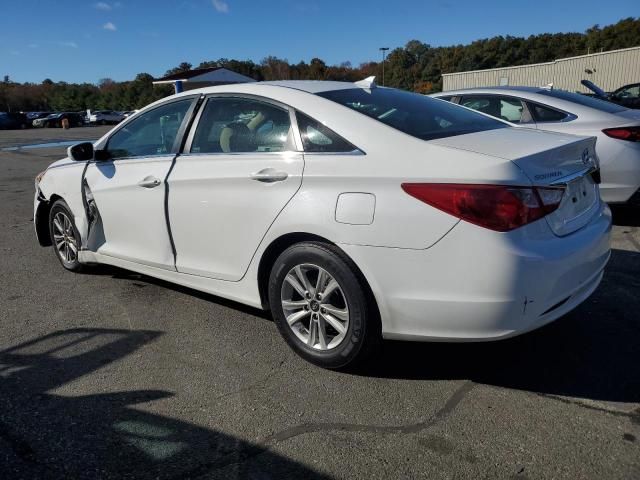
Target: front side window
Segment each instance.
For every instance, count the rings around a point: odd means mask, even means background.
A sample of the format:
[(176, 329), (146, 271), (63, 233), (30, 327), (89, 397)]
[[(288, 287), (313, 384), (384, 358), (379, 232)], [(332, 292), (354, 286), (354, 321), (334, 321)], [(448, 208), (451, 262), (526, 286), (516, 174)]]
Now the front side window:
[(328, 153), (351, 152), (358, 149), (355, 146), (319, 122), (300, 112), (296, 112), (296, 117), (305, 153), (306, 152)]
[(640, 85), (630, 86), (631, 87), (624, 88), (618, 91), (615, 96), (622, 99), (635, 99), (640, 98)]
[(186, 99), (169, 103), (154, 109), (139, 116), (118, 130), (109, 140), (106, 148), (112, 158), (134, 157), (160, 155), (171, 153), (180, 128), (194, 99)]
[(347, 107), (412, 136), (424, 140), (430, 140), (501, 128), (509, 128), (506, 124), (460, 107), (454, 104), (442, 101), (422, 95), (389, 88), (376, 88), (369, 90), (354, 88), (317, 93), (318, 95)]
[(460, 104), (464, 106), (513, 123), (524, 123), (527, 121), (524, 106), (520, 100), (514, 98), (497, 96), (496, 95), (478, 96), (466, 96), (462, 98)]
[(251, 99), (231, 97), (215, 97), (208, 100), (203, 111), (192, 142), (190, 153), (237, 153), (260, 152), (281, 152), (295, 149), (289, 111), (271, 104)]
[(549, 122), (559, 122), (565, 120), (570, 116), (567, 113), (553, 109), (549, 107), (543, 106), (538, 104), (534, 104), (530, 103), (529, 107), (536, 122), (540, 123)]

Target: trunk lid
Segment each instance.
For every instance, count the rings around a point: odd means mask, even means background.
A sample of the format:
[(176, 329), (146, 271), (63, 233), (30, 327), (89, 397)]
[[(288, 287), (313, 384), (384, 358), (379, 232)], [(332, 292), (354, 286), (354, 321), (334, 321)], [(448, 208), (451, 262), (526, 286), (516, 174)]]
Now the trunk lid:
[(560, 206), (555, 211), (545, 217), (551, 229), (556, 235), (563, 236), (579, 229), (588, 223), (600, 207), (599, 187), (590, 173), (597, 167), (598, 163), (595, 151), (596, 137), (582, 137), (524, 128), (506, 128), (435, 140), (430, 143), (466, 150), (511, 160), (526, 174), (534, 186), (555, 186), (566, 188)]
[(621, 122), (630, 122), (635, 125), (640, 125), (640, 110), (636, 109), (629, 109), (622, 111), (615, 114), (616, 116), (621, 117)]

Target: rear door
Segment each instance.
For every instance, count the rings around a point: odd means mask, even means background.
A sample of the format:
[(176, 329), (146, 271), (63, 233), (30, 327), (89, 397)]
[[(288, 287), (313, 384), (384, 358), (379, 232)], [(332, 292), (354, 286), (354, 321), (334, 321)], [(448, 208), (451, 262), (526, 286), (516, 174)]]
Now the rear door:
[(85, 178), (92, 194), (101, 219), (103, 238), (97, 240), (95, 245), (88, 246), (102, 254), (164, 269), (175, 270), (173, 253), (170, 242), (165, 213), (166, 178), (179, 147), (186, 124), (194, 106), (196, 97), (188, 97), (161, 105), (143, 114), (124, 125), (108, 138), (105, 146), (99, 145), (110, 153), (111, 159), (89, 164)]
[(183, 154), (178, 157), (169, 179), (168, 216), (176, 252), (176, 267), (179, 272), (232, 281), (241, 279), (262, 239), (277, 216), (301, 185), (304, 164), (300, 141), (293, 127), (294, 123), (292, 111), (287, 107), (262, 98), (220, 95), (208, 97), (193, 127)]

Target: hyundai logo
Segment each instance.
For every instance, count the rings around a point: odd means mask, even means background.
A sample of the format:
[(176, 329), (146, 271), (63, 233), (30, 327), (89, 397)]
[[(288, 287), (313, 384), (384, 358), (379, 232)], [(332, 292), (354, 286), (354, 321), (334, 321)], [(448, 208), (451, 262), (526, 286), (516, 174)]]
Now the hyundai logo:
[(590, 157), (588, 148), (582, 152), (582, 161), (584, 165), (589, 165), (590, 163)]

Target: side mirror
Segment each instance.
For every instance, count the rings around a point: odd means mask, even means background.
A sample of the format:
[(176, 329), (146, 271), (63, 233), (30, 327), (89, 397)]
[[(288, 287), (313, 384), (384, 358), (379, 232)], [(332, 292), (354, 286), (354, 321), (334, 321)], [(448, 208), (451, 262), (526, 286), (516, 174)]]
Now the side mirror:
[(94, 159), (94, 148), (92, 142), (84, 142), (72, 146), (67, 148), (67, 154), (70, 159), (76, 161), (86, 161)]

